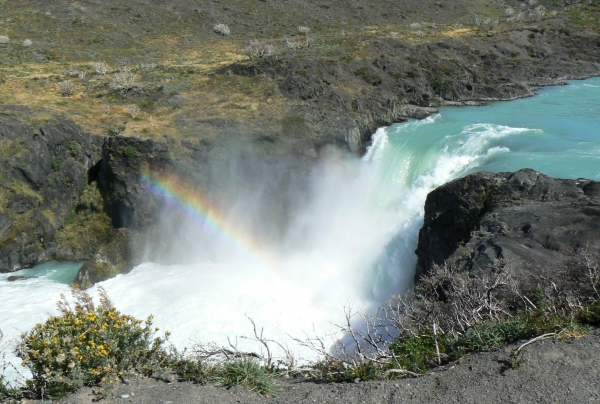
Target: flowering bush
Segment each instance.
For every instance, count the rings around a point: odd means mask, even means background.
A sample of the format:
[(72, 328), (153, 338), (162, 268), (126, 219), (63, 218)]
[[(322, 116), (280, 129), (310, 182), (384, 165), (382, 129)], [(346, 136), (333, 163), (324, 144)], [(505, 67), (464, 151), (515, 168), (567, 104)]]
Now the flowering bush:
[(159, 371), (168, 361), (168, 355), (162, 347), (166, 339), (153, 337), (156, 329), (152, 328), (152, 317), (148, 318), (145, 322), (123, 314), (115, 309), (102, 289), (101, 294), (101, 305), (95, 308), (90, 296), (85, 292), (74, 289), (73, 293), (77, 301), (74, 311), (64, 297), (57, 305), (63, 314), (49, 318), (44, 324), (38, 324), (28, 333), (23, 334), (20, 342), (15, 349), (15, 354), (23, 360), (22, 365), (29, 368), (33, 376), (30, 385), (36, 395), (60, 396), (85, 385), (108, 387), (125, 374), (134, 373), (149, 375)]

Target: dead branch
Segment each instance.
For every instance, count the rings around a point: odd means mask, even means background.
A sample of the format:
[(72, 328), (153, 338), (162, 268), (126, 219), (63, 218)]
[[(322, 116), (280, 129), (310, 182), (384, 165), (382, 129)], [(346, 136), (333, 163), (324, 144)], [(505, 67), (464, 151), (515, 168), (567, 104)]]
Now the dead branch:
[(408, 375), (414, 377), (420, 377), (424, 375), (420, 374), (403, 369), (390, 369), (386, 371), (385, 371), (383, 375), (386, 377), (393, 373), (398, 374)]
[(530, 340), (521, 345), (513, 354), (513, 356), (515, 356), (525, 347), (535, 342), (551, 337), (557, 335), (557, 333), (548, 333), (541, 335)]

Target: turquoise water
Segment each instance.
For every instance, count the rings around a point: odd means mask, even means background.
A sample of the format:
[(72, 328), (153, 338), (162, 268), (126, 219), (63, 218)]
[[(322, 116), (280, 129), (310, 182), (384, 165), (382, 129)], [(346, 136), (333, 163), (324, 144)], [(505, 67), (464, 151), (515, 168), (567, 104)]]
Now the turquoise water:
[[(422, 223), (425, 198), (430, 191), (448, 181), (475, 171), (513, 171), (527, 167), (555, 177), (600, 179), (600, 79), (571, 82), (570, 86), (541, 89), (536, 97), (478, 107), (446, 107), (430, 118), (380, 129), (373, 135), (373, 144), (362, 159), (334, 154), (325, 157), (313, 174), (314, 180), (308, 190), (303, 189), (307, 202), (290, 223), (290, 244), (295, 247), (279, 253), (276, 269), (222, 257), (212, 257), (185, 265), (142, 264), (129, 273), (101, 283), (119, 309), (140, 319), (153, 314), (157, 325), (172, 332), (171, 339), (179, 349), (195, 341), (227, 343), (227, 337), (253, 335), (247, 315), (265, 330), (265, 336), (293, 346), (287, 335), (303, 337), (303, 331), (328, 333), (336, 330), (331, 323), (344, 322), (343, 305), (366, 309), (407, 288), (412, 280), (416, 259), (414, 252)], [(11, 274), (29, 278), (7, 282), (8, 274), (0, 274), (0, 327), (5, 335), (5, 345), (0, 348), (14, 365), (21, 363), (10, 354), (10, 345), (21, 333), (56, 312), (55, 305), (61, 293), (68, 294), (68, 286), (79, 268), (78, 264), (49, 263), (34, 269)], [(239, 203), (246, 201), (241, 194)]]
[(18, 271), (7, 274), (0, 274), (0, 280), (8, 279), (8, 277), (24, 277), (14, 282), (25, 282), (31, 279), (40, 278), (48, 280), (57, 283), (69, 285), (72, 284), (82, 264), (81, 262), (65, 262), (52, 261), (35, 266), (32, 268)]
[[(453, 156), (474, 157), (467, 166), (459, 169), (459, 175), (485, 170), (494, 172), (513, 171), (528, 167), (553, 177), (600, 179), (600, 78), (583, 81), (571, 81), (569, 86), (542, 88), (535, 97), (508, 102), (498, 102), (482, 107), (445, 107), (440, 109), (440, 114), (427, 121), (403, 125), (395, 125), (388, 130), (389, 143), (387, 152), (389, 160), (394, 160), (393, 166), (410, 163), (410, 168), (413, 174), (409, 181), (414, 180), (425, 171), (433, 169), (442, 157), (449, 158)], [(398, 155), (403, 155), (403, 159), (397, 160)]]

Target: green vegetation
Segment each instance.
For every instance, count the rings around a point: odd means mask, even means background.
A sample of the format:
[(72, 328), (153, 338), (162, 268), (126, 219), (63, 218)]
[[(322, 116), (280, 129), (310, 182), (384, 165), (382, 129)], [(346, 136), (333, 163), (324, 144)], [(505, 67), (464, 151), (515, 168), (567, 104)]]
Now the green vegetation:
[(452, 90), (453, 84), (453, 82), (440, 76), (436, 76), (432, 79), (431, 84), (432, 88), (436, 94), (443, 97), (445, 95)]
[(62, 157), (57, 157), (53, 159), (51, 163), (52, 169), (54, 171), (60, 171), (61, 168), (65, 161), (66, 160)]
[(368, 67), (364, 66), (355, 71), (355, 74), (370, 84), (375, 86), (379, 85), (383, 82), (382, 78), (378, 75), (370, 71)]
[[(59, 250), (67, 248), (82, 256), (89, 255), (90, 250), (98, 246), (105, 245), (111, 241), (114, 237), (114, 231), (109, 217), (102, 209), (103, 205), (103, 201), (95, 182), (86, 185), (78, 201), (71, 209), (64, 225), (56, 232), (55, 237), (57, 244)], [(59, 259), (62, 257), (55, 257)]]
[(275, 391), (276, 385), (274, 381), (274, 375), (268, 372), (265, 367), (255, 360), (250, 358), (241, 358), (224, 362), (221, 366), (213, 367), (208, 378), (211, 383), (229, 388), (240, 385), (261, 395), (270, 395)]
[(0, 375), (0, 402), (5, 403), (10, 403), (21, 399), (22, 395), (22, 391), (18, 388), (11, 386), (8, 382), (3, 375)]
[(144, 322), (123, 314), (115, 309), (105, 293), (101, 292), (101, 304), (96, 309), (88, 293), (74, 289), (74, 296), (77, 300), (73, 310), (64, 296), (58, 305), (62, 314), (48, 319), (45, 323), (36, 325), (31, 331), (25, 333), (14, 351), (23, 361), (23, 365), (31, 371), (33, 376), (27, 387), (34, 397), (48, 396), (52, 398), (60, 397), (83, 386), (100, 386), (108, 388), (120, 378), (132, 372), (145, 375), (151, 375), (160, 371), (168, 362), (168, 355), (162, 346), (166, 340), (154, 336), (156, 330), (152, 326), (152, 316)]
[(596, 4), (586, 4), (578, 5), (574, 7), (569, 10), (569, 14), (572, 21), (574, 23), (581, 26), (592, 29), (600, 29), (600, 5)]
[(139, 151), (133, 146), (127, 146), (124, 151), (124, 156), (128, 159), (132, 159), (138, 155), (139, 153)]
[(284, 133), (291, 137), (304, 137), (308, 136), (312, 133), (310, 128), (307, 123), (304, 117), (300, 116), (286, 116), (280, 119), (281, 128)]
[(78, 157), (81, 151), (81, 147), (78, 143), (74, 141), (70, 141), (67, 146), (68, 149), (73, 157)]
[(433, 329), (427, 329), (418, 336), (410, 336), (396, 340), (391, 346), (397, 360), (396, 364), (402, 368), (417, 373), (425, 373), (435, 366), (439, 366), (458, 359), (468, 353), (488, 351), (499, 349), (511, 343), (549, 333), (567, 337), (584, 335), (586, 331), (586, 324), (582, 323), (574, 314), (553, 314), (540, 310), (532, 311), (524, 311), (512, 317), (495, 321), (490, 320), (469, 328), (462, 334), (455, 336), (444, 334), (436, 337), (433, 333)]
[(263, 396), (267, 396), (272, 394), (276, 391), (277, 385), (276, 383), (277, 373), (255, 358), (243, 357), (233, 357), (218, 361), (208, 360), (193, 356), (186, 357), (182, 356), (175, 356), (171, 364), (171, 368), (177, 372), (183, 380), (201, 384), (212, 384), (229, 388), (240, 385)]
[[(416, 377), (471, 353), (494, 350), (518, 341), (537, 337), (572, 338), (584, 335), (591, 326), (600, 326), (600, 300), (595, 292), (575, 305), (568, 294), (540, 286), (533, 289), (527, 296), (518, 294), (513, 306), (502, 308), (496, 296), (496, 286), (510, 284), (510, 273), (502, 264), (496, 267), (496, 278), (481, 281), (465, 279), (454, 269), (447, 266), (438, 267), (418, 286), (418, 294), (409, 293), (399, 300), (391, 300), (383, 310), (389, 326), (404, 330), (399, 337), (383, 346), (376, 327), (366, 334), (348, 328), (357, 342), (363, 342), (361, 351), (338, 357), (328, 352), (322, 360), (311, 365), (297, 366), (294, 359), (276, 360), (270, 356), (269, 344), (274, 342), (263, 337), (254, 324), (255, 340), (267, 347), (268, 356), (250, 352), (242, 352), (233, 347), (220, 347), (213, 344), (195, 346), (191, 354), (164, 350), (165, 339), (155, 337), (151, 317), (144, 322), (123, 314), (114, 308), (105, 292), (101, 289), (101, 304), (96, 308), (87, 293), (74, 288), (75, 308), (71, 308), (64, 296), (58, 305), (62, 315), (52, 317), (23, 335), (15, 351), (34, 375), (25, 388), (14, 389), (0, 375), (0, 400), (15, 400), (25, 397), (60, 397), (83, 386), (100, 386), (105, 394), (119, 379), (135, 374), (159, 377), (168, 371), (176, 371), (181, 380), (230, 388), (239, 385), (264, 396), (277, 393), (277, 377), (299, 375), (326, 382), (346, 382), (391, 379), (399, 377)], [(460, 301), (464, 306), (474, 295), (484, 299), (473, 303), (480, 308), (476, 316), (469, 319), (470, 326), (462, 322), (473, 307), (463, 307), (462, 318), (452, 311)], [(511, 366), (517, 368), (524, 361), (523, 350), (519, 349), (512, 354)], [(369, 354), (370, 337), (374, 337), (375, 349)], [(481, 286), (492, 285), (486, 298)], [(592, 290), (598, 284), (592, 272)]]
[[(342, 329), (346, 335), (350, 335), (361, 349), (357, 354), (334, 356), (318, 349), (320, 345), (307, 340), (306, 345), (325, 355), (327, 359), (315, 365), (312, 374), (316, 379), (334, 382), (350, 382), (357, 378), (368, 380), (421, 375), (433, 368), (456, 360), (469, 353), (495, 350), (517, 341), (539, 337), (572, 338), (584, 335), (590, 327), (600, 325), (600, 296), (597, 291), (598, 279), (598, 268), (594, 257), (584, 256), (580, 264), (573, 263), (569, 277), (578, 277), (582, 281), (575, 290), (557, 278), (553, 281), (543, 278), (539, 278), (539, 285), (526, 293), (517, 289), (513, 274), (514, 268), (501, 261), (491, 265), (489, 274), (482, 274), (480, 278), (471, 278), (454, 267), (446, 265), (437, 266), (421, 280), (415, 291), (391, 300), (376, 313), (363, 316), (368, 326), (367, 331), (354, 329), (350, 326)], [(390, 329), (401, 335), (389, 344), (383, 344)], [(516, 351), (511, 365), (516, 366), (523, 362), (522, 351)], [(347, 325), (355, 314), (347, 311)], [(345, 352), (341, 345), (337, 351)]]

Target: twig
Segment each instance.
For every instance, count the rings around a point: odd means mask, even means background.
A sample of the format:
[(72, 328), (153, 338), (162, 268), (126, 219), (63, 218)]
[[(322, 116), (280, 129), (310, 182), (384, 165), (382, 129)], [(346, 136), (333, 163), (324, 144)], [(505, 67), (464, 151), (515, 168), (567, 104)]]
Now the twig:
[(557, 333), (547, 333), (540, 336), (534, 338), (526, 342), (519, 347), (513, 354), (513, 356), (516, 356), (519, 352), (520, 350), (529, 345), (535, 342), (551, 337), (557, 335)]
[(386, 377), (393, 373), (409, 375), (415, 377), (420, 377), (424, 375), (422, 374), (420, 374), (403, 369), (390, 369), (386, 371), (385, 371), (383, 375)]

